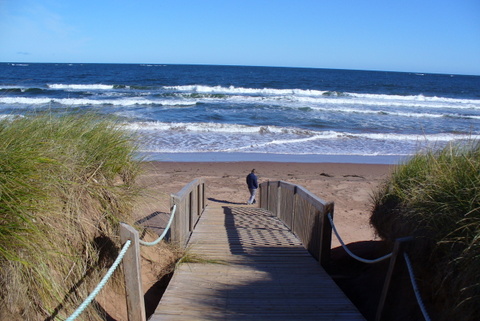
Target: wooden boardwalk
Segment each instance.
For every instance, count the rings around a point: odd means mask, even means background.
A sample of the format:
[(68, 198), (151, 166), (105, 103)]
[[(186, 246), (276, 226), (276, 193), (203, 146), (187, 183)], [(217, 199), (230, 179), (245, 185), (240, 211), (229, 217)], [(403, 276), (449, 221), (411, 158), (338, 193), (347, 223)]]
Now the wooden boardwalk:
[(158, 307), (150, 319), (154, 321), (169, 320), (365, 320), (362, 316), (315, 259), (305, 250), (297, 238), (288, 230), (284, 224), (269, 212), (259, 208), (236, 205), (213, 203), (206, 208), (193, 233), (189, 243), (189, 252), (211, 261), (204, 263), (183, 263), (176, 271)]

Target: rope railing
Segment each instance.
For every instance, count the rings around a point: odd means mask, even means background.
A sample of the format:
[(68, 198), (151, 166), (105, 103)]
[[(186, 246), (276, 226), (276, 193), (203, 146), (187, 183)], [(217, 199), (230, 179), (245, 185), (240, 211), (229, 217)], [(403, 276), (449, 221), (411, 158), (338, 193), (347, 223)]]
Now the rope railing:
[(96, 287), (91, 293), (84, 301), (74, 312), (71, 316), (66, 319), (66, 321), (72, 321), (76, 319), (86, 308), (98, 294), (103, 287), (104, 287), (106, 283), (110, 278), (120, 263), (132, 242), (129, 239), (124, 245), (121, 251), (116, 259), (105, 275)]
[(361, 262), (369, 264), (377, 263), (389, 258), (392, 256), (392, 253), (387, 254), (379, 258), (375, 259), (365, 259), (360, 257), (356, 255), (348, 249), (348, 248), (340, 236), (335, 226), (332, 218), (329, 212), (327, 216), (329, 220), (335, 235), (345, 251), (353, 258)]
[(165, 237), (169, 230), (174, 218), (176, 211), (176, 204), (174, 204), (172, 209), (169, 221), (162, 234), (155, 240), (151, 242), (147, 242), (142, 240), (138, 240), (141, 245), (148, 246), (153, 246), (157, 244)]
[[(74, 312), (66, 321), (72, 321), (76, 319), (86, 308), (93, 300), (103, 288), (110, 278), (113, 273), (116, 269), (125, 255), (126, 252), (131, 244), (132, 240), (127, 240), (117, 258), (113, 264), (109, 269), (106, 274), (99, 283), (96, 287), (91, 293), (84, 301)], [(174, 216), (176, 211), (176, 204), (174, 204), (172, 210), (171, 215), (169, 221), (162, 234), (155, 240), (151, 242), (148, 242), (140, 240), (139, 241), (140, 244), (146, 246), (153, 246), (159, 243), (166, 235), (173, 221)]]
[[(139, 249), (139, 245), (150, 246), (154, 246), (164, 239), (170, 229), (174, 219), (177, 208), (176, 200), (174, 200), (169, 220), (162, 234), (155, 240), (151, 242), (147, 242), (139, 239), (138, 232), (133, 228), (127, 224), (123, 223), (120, 224), (120, 236), (124, 244), (117, 258), (109, 269), (106, 274), (92, 292), (66, 321), (74, 321), (86, 308), (93, 300), (103, 288), (114, 272), (122, 260), (125, 258), (124, 266), (125, 280), (127, 288), (127, 309), (129, 320), (146, 320), (145, 315), (145, 309), (143, 303), (143, 293), (141, 289), (140, 263), (139, 260), (140, 254)], [(205, 206), (204, 197), (204, 187), (198, 190), (199, 195), (196, 201), (199, 209), (203, 210)], [(191, 184), (199, 185), (204, 184), (203, 180), (197, 179), (180, 191), (181, 195), (186, 194), (185, 189), (187, 188), (192, 189)], [(191, 209), (185, 212), (191, 216)], [(133, 273), (137, 277), (132, 277)], [(127, 269), (129, 274), (127, 278)]]
[(426, 321), (430, 321), (431, 320), (425, 307), (418, 288), (415, 278), (411, 262), (407, 254), (404, 251), (403, 255), (406, 263), (410, 278), (413, 289), (419, 306), (424, 318)]
[[(404, 251), (403, 255), (406, 263), (410, 278), (411, 282), (416, 298), (417, 302), (419, 306), (423, 316), (426, 321), (430, 321), (431, 320), (427, 312), (421, 297), (415, 278), (411, 262), (407, 254)], [(382, 261), (392, 256), (393, 252), (385, 255), (379, 258), (371, 260), (362, 258), (356, 255), (350, 251), (341, 238), (335, 226), (332, 218), (329, 212), (327, 216), (330, 222), (333, 231), (337, 238), (341, 244), (343, 249), (353, 258), (361, 262), (370, 264), (373, 263), (377, 263)]]

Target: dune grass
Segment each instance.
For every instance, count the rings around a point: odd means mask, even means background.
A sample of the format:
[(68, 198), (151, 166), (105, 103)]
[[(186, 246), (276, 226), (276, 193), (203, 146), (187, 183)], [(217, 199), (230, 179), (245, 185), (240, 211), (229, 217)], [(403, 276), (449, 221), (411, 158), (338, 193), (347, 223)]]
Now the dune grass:
[(431, 151), (417, 155), (407, 163), (398, 167), (390, 179), (374, 196), (374, 207), (370, 222), (381, 237), (392, 242), (397, 238), (410, 235), (415, 236), (415, 241), (409, 252), (416, 265), (423, 287), (424, 296), (435, 304), (441, 312), (437, 317), (442, 320), (480, 320), (480, 142), (472, 141), (465, 145), (450, 145), (439, 151)]
[[(115, 121), (97, 116), (82, 114), (57, 116), (50, 114), (0, 120), (0, 320), (50, 320), (63, 319), (71, 313), (87, 295), (92, 283), (96, 283), (114, 258), (119, 246), (117, 223), (121, 221), (130, 222), (132, 203), (138, 191), (134, 186), (135, 178), (139, 171), (139, 163), (133, 159), (136, 148), (134, 141)], [(101, 314), (92, 305), (82, 315), (82, 319), (101, 320)]]

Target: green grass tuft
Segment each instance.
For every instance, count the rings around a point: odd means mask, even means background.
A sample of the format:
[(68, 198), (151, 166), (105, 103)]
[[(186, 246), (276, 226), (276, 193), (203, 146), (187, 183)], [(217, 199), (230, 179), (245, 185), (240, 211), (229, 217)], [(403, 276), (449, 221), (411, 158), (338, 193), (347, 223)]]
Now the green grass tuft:
[(184, 252), (180, 259), (178, 260), (176, 264), (177, 266), (185, 263), (189, 263), (210, 264), (219, 264), (224, 265), (228, 264), (225, 261), (216, 259), (209, 259), (201, 255), (193, 253), (188, 249), (184, 251)]
[(480, 162), (480, 142), (472, 141), (467, 145), (450, 145), (439, 151), (432, 151), (417, 155), (406, 164), (398, 167), (390, 179), (374, 196), (374, 208), (370, 221), (381, 237), (392, 242), (397, 238), (412, 235), (416, 238), (409, 253), (414, 261), (423, 285), (424, 292), (443, 311), (438, 317), (443, 320), (472, 320), (480, 319)]
[[(118, 248), (118, 221), (129, 222), (133, 199), (138, 194), (134, 182), (140, 166), (133, 158), (136, 148), (133, 139), (114, 120), (84, 114), (60, 116), (46, 114), (0, 121), (0, 320), (46, 320), (63, 319), (75, 310), (103, 274), (109, 259), (99, 254), (115, 255), (110, 251), (101, 251), (113, 243)], [(82, 319), (100, 320), (102, 315), (92, 306), (82, 315)]]

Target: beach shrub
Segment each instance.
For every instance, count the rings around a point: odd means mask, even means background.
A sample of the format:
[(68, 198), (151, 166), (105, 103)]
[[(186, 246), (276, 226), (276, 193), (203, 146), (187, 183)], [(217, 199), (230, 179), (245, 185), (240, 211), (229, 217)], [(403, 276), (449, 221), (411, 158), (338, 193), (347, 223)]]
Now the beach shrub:
[[(114, 260), (120, 245), (118, 237), (118, 221), (130, 222), (133, 201), (137, 193), (134, 183), (140, 166), (133, 156), (136, 150), (134, 140), (114, 121), (93, 115), (75, 114), (59, 116), (48, 114), (0, 120), (0, 320), (50, 320), (63, 319), (73, 312), (88, 294)], [(83, 320), (99, 320), (103, 318), (95, 305), (91, 305), (82, 315)]]
[(430, 311), (440, 320), (480, 320), (480, 314), (480, 142), (472, 141), (467, 144), (451, 144), (441, 150), (418, 154), (405, 164), (397, 167), (391, 178), (374, 196), (374, 206), (371, 218), (371, 223), (382, 238), (392, 243), (396, 238), (413, 235), (415, 240), (409, 248), (408, 253), (414, 263), (422, 289), (423, 296), (437, 307), (436, 311)]

